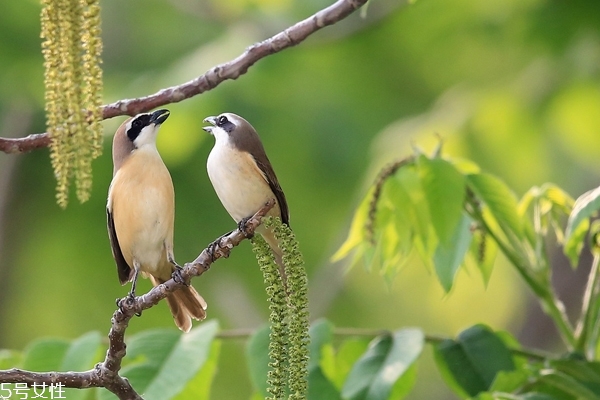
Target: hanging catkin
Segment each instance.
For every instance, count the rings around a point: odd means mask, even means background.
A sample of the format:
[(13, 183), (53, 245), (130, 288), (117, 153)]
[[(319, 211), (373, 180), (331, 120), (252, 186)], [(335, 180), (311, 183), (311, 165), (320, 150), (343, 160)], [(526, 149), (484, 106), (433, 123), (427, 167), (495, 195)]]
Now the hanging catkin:
[(99, 0), (42, 0), (41, 33), (45, 72), (44, 76), (47, 130), (51, 140), (51, 160), (57, 182), (57, 202), (63, 208), (67, 206), (69, 185), (75, 179), (77, 197), (82, 202), (88, 200), (91, 191), (92, 173), (91, 164), (93, 159), (101, 154), (102, 145), (101, 114), (102, 72), (100, 67), (102, 46), (100, 35), (100, 13)]

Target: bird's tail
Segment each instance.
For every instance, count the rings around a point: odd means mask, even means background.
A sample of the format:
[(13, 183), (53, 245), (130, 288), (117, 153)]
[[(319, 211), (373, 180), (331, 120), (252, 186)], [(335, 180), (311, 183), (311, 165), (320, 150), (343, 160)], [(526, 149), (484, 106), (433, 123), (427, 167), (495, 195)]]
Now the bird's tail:
[(280, 247), (278, 242), (274, 235), (273, 231), (270, 229), (266, 229), (264, 230), (258, 230), (261, 234), (270, 247), (274, 255), (275, 260), (279, 267), (279, 270), (284, 286), (287, 292), (287, 276), (285, 270), (285, 265), (283, 261), (283, 252)]
[[(178, 328), (184, 332), (189, 332), (192, 326), (192, 319), (198, 320), (202, 320), (206, 318), (206, 312), (207, 304), (200, 294), (191, 286), (187, 286), (176, 291), (167, 296), (166, 300), (175, 322)], [(165, 282), (165, 281), (150, 275), (151, 282), (155, 286)]]

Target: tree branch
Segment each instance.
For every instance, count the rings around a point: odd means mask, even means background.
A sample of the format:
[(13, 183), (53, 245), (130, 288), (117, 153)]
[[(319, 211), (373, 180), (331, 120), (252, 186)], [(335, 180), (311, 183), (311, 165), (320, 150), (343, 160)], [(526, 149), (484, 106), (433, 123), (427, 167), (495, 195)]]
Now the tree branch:
[[(246, 49), (240, 56), (228, 62), (215, 66), (199, 77), (180, 85), (163, 89), (153, 94), (141, 98), (120, 100), (102, 107), (103, 119), (126, 115), (132, 116), (168, 104), (179, 102), (210, 90), (226, 80), (234, 80), (246, 73), (248, 69), (258, 61), (266, 57), (298, 44), (305, 40), (309, 36), (322, 28), (340, 21), (365, 4), (369, 0), (339, 0), (330, 6), (314, 14), (310, 17), (261, 42), (255, 44)], [(40, 133), (17, 139), (0, 138), (0, 151), (11, 154), (28, 152), (43, 147), (49, 146), (50, 139), (47, 133)]]
[(120, 301), (120, 306), (114, 313), (111, 319), (111, 328), (109, 332), (109, 345), (104, 361), (97, 364), (93, 369), (82, 372), (52, 372), (42, 373), (13, 369), (0, 371), (0, 382), (11, 383), (27, 383), (30, 387), (34, 384), (60, 384), (62, 388), (76, 388), (81, 389), (95, 387), (104, 387), (115, 394), (122, 400), (142, 400), (141, 396), (136, 393), (126, 378), (121, 377), (118, 373), (121, 368), (121, 363), (126, 353), (126, 345), (124, 339), (125, 332), (132, 317), (157, 304), (171, 293), (189, 284), (192, 278), (201, 275), (209, 269), (213, 262), (222, 257), (227, 258), (232, 248), (236, 247), (245, 239), (251, 236), (261, 223), (262, 219), (275, 204), (275, 200), (271, 199), (255, 214), (245, 224), (243, 230), (237, 229), (221, 237), (202, 251), (194, 261), (185, 264), (180, 274), (184, 282), (178, 282), (173, 278), (153, 288), (147, 293), (135, 298), (133, 302)]

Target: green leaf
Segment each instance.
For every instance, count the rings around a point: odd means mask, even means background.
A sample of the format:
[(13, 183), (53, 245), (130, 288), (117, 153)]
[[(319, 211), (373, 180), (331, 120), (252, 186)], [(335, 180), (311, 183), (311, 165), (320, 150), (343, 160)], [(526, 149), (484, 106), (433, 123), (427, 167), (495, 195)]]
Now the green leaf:
[[(93, 367), (95, 361), (98, 361), (99, 352), (101, 345), (101, 336), (99, 332), (89, 332), (72, 342), (62, 361), (60, 371), (82, 371), (87, 370)], [(88, 391), (73, 389), (65, 389), (64, 397), (73, 400), (84, 399), (88, 397), (89, 393)]]
[(269, 358), (270, 328), (268, 324), (265, 324), (252, 335), (248, 341), (246, 347), (247, 360), (251, 381), (255, 389), (265, 398), (268, 396), (267, 387), (267, 376), (269, 369), (268, 364), (270, 360)]
[(557, 398), (551, 395), (546, 394), (542, 393), (528, 393), (521, 395), (516, 395), (508, 393), (496, 392), (491, 393), (482, 393), (475, 398), (475, 400), (558, 400)]
[(65, 355), (69, 349), (70, 344), (67, 340), (59, 339), (53, 339), (46, 338), (33, 341), (28, 345), (24, 352), (22, 368), (26, 370), (40, 372), (55, 371), (59, 370)]
[(586, 234), (589, 228), (589, 220), (600, 208), (600, 187), (585, 193), (577, 199), (568, 220), (565, 236), (564, 252), (568, 257), (572, 265), (577, 265), (580, 253), (583, 247)]
[(585, 382), (587, 384), (596, 386), (600, 392), (600, 362), (591, 362), (580, 360), (553, 360), (550, 364), (553, 368), (574, 378), (581, 382)]
[(319, 367), (321, 356), (321, 349), (327, 344), (331, 343), (333, 336), (333, 324), (329, 321), (325, 319), (318, 319), (312, 323), (309, 332), (310, 339), (309, 348), (310, 355), (308, 369), (311, 370)]
[(218, 330), (218, 325), (215, 319), (204, 323), (184, 334), (179, 334), (179, 338), (164, 361), (158, 368), (149, 385), (143, 390), (145, 400), (160, 399), (165, 400), (170, 399), (182, 391), (189, 381), (204, 364), (209, 358), (212, 342)]
[[(126, 362), (128, 363), (122, 370), (122, 375), (128, 379), (136, 391), (143, 393), (144, 399), (171, 399), (183, 391), (185, 387), (207, 361), (211, 352), (211, 345), (218, 329), (218, 324), (214, 320), (203, 323), (186, 334), (172, 329), (157, 329), (143, 332), (131, 337), (128, 342)], [(115, 399), (113, 394), (105, 390), (100, 390), (97, 394), (98, 400)]]
[(365, 241), (366, 234), (365, 227), (374, 190), (371, 188), (355, 212), (351, 225), (348, 236), (346, 240), (331, 258), (331, 262), (335, 262), (344, 258), (354, 249)]
[(518, 206), (516, 198), (514, 194), (504, 182), (492, 175), (483, 173), (481, 174), (475, 174), (467, 175), (467, 181), (468, 185), (475, 194), (480, 199), (486, 204), (494, 218), (507, 235), (513, 233), (518, 239), (523, 239), (523, 227), (521, 219), (518, 213)]
[(600, 209), (600, 187), (589, 191), (580, 196), (576, 201), (568, 220), (566, 232), (566, 240), (568, 241), (574, 232), (583, 222), (587, 220)]
[(183, 391), (178, 394), (174, 399), (181, 400), (193, 399), (196, 400), (209, 400), (210, 396), (210, 391), (213, 379), (216, 374), (221, 345), (221, 341), (217, 340), (213, 340), (211, 346), (209, 356), (207, 360), (185, 387)]
[(308, 389), (307, 400), (341, 400), (340, 394), (332, 382), (328, 380), (326, 376), (323, 373), (320, 367), (317, 367), (310, 370), (308, 380)]
[(309, 330), (310, 339), (309, 348), (310, 355), (308, 368), (309, 372), (308, 381), (309, 381), (307, 398), (310, 400), (318, 400), (322, 399), (327, 400), (340, 400), (340, 395), (336, 387), (327, 377), (322, 370), (320, 363), (324, 355), (323, 351), (327, 346), (331, 346), (331, 342), (333, 338), (333, 324), (329, 321), (325, 319), (320, 319), (313, 322)]
[(416, 375), (417, 366), (414, 362), (401, 377), (397, 380), (392, 389), (392, 391), (388, 399), (399, 400), (404, 398), (410, 393), (414, 386), (416, 382), (417, 374)]
[(474, 396), (481, 392), (487, 391), (491, 386), (498, 372), (515, 370), (515, 366), (509, 350), (501, 339), (487, 327), (483, 325), (476, 325), (465, 330), (458, 336), (458, 340), (445, 340), (434, 347), (434, 354), (440, 371), (450, 387), (462, 395)]
[(472, 239), (471, 225), (472, 221), (466, 214), (462, 214), (462, 217), (455, 229), (455, 231), (448, 242), (440, 242), (435, 252), (433, 259), (437, 276), (445, 291), (449, 292), (453, 284), (455, 276), (467, 253)]
[(499, 249), (497, 244), (489, 235), (485, 234), (481, 231), (475, 231), (473, 234), (473, 239), (470, 248), (470, 252), (481, 274), (486, 288), (489, 283)]
[(426, 196), (432, 223), (436, 233), (441, 243), (447, 245), (452, 239), (455, 233), (457, 225), (461, 218), (465, 197), (465, 178), (452, 164), (440, 158), (436, 158), (430, 159), (425, 156), (421, 155), (418, 159), (419, 174), (422, 182), (422, 186)]
[(2, 349), (0, 352), (0, 370), (4, 370), (16, 367), (20, 365), (23, 357), (22, 353), (12, 350)]
[(589, 228), (589, 220), (584, 220), (575, 228), (571, 230), (568, 237), (566, 237), (564, 247), (563, 245), (563, 250), (565, 254), (568, 258), (570, 262), (571, 266), (575, 267), (578, 265), (580, 253), (584, 246), (584, 242)]
[(423, 255), (427, 257), (433, 254), (437, 240), (432, 233), (432, 224), (426, 195), (422, 185), (422, 181), (417, 171), (413, 168), (403, 168), (398, 171), (394, 178), (395, 182), (388, 182), (390, 198), (396, 205), (396, 224), (411, 227), (412, 234), (414, 243), (419, 242), (423, 250)]
[(62, 361), (60, 369), (62, 371), (83, 371), (91, 368), (97, 359), (98, 351), (101, 345), (102, 338), (100, 332), (89, 332), (72, 342)]
[(513, 392), (525, 384), (532, 375), (530, 371), (523, 369), (518, 369), (511, 371), (499, 371), (496, 376), (490, 388), (490, 391), (497, 392)]
[(558, 389), (573, 396), (577, 399), (594, 400), (600, 400), (600, 396), (594, 391), (588, 388), (587, 386), (571, 376), (561, 372), (552, 370), (545, 370), (540, 377), (540, 381)]
[(336, 352), (331, 344), (328, 344), (323, 347), (321, 357), (321, 368), (326, 377), (333, 383), (338, 390), (341, 390), (344, 382), (356, 362), (367, 349), (369, 341), (365, 339), (348, 339), (341, 343)]
[(366, 353), (359, 359), (350, 372), (342, 389), (342, 395), (344, 399), (355, 400), (359, 399), (378, 400), (388, 399), (394, 385), (407, 371), (421, 353), (424, 342), (424, 335), (419, 329), (405, 329), (396, 332), (392, 335), (381, 336), (374, 339)]

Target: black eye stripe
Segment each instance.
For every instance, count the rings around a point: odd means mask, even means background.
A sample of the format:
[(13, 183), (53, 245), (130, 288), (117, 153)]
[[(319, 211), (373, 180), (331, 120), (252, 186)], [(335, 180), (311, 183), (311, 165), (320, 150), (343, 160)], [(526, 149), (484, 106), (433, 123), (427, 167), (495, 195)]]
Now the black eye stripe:
[(151, 114), (143, 114), (135, 117), (135, 118), (132, 122), (130, 127), (127, 131), (127, 135), (130, 141), (134, 141), (138, 137), (141, 132), (143, 128), (150, 124)]

